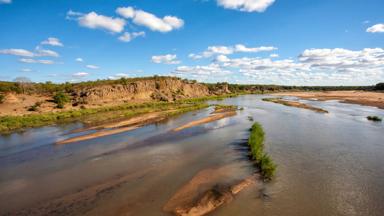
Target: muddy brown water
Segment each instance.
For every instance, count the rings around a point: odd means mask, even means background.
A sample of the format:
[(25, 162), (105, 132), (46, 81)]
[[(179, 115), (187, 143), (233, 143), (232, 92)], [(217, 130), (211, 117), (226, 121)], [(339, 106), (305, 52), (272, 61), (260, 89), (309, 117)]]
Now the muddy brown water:
[(172, 196), (201, 170), (220, 167), (228, 167), (218, 185), (228, 185), (251, 175), (256, 171), (247, 158), (244, 143), (248, 136), (248, 130), (252, 124), (248, 117), (251, 116), (263, 125), (266, 135), (266, 150), (278, 165), (277, 175), (275, 180), (260, 187), (250, 187), (239, 193), (232, 202), (224, 205), (210, 215), (283, 215), (287, 216), (314, 215), (384, 215), (384, 123), (367, 121), (365, 116), (372, 115), (384, 116), (384, 111), (373, 107), (341, 103), (334, 101), (309, 101), (286, 97), (328, 110), (328, 115), (307, 110), (261, 101), (262, 96), (248, 95), (220, 101), (210, 101), (216, 103), (237, 105), (245, 108), (235, 116), (177, 132), (171, 130), (186, 123), (209, 115), (213, 108), (188, 113), (157, 124), (150, 125), (136, 130), (66, 145), (54, 145), (57, 141), (75, 136), (68, 131), (84, 127), (80, 123), (32, 129), (0, 137), (0, 215), (170, 215), (162, 210), (164, 206)]

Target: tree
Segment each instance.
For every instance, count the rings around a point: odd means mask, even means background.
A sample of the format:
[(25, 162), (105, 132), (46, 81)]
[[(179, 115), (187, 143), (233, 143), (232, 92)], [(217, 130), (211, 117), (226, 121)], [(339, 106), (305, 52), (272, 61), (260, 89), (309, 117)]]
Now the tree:
[(25, 93), (26, 88), (30, 85), (31, 85), (32, 81), (27, 77), (17, 77), (14, 79), (14, 83), (15, 81), (20, 87), (22, 91), (22, 93)]
[(61, 108), (60, 109), (64, 108), (64, 105), (70, 101), (70, 98), (66, 94), (62, 92), (60, 92), (56, 93), (53, 97), (53, 102), (57, 104), (57, 108)]
[(375, 85), (374, 89), (377, 90), (384, 90), (384, 83), (382, 82), (383, 83), (379, 83)]

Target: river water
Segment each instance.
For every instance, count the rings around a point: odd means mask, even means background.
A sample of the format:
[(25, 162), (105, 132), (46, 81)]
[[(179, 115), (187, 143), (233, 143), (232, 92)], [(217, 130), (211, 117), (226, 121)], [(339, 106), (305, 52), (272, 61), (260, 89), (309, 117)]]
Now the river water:
[(16, 133), (0, 137), (0, 215), (45, 215), (170, 215), (163, 211), (163, 207), (174, 194), (200, 171), (213, 168), (226, 167), (224, 177), (219, 180), (218, 184), (228, 185), (251, 175), (257, 170), (248, 159), (245, 144), (252, 122), (250, 116), (263, 125), (266, 135), (265, 148), (278, 166), (276, 177), (272, 182), (262, 183), (262, 187), (252, 186), (239, 193), (233, 201), (224, 205), (210, 215), (283, 215), (287, 216), (314, 215), (384, 215), (384, 124), (366, 120), (366, 116), (373, 115), (384, 116), (384, 111), (373, 107), (342, 103), (335, 101), (299, 101), (328, 110), (328, 115), (307, 110), (261, 101), (264, 96), (246, 95), (209, 103), (232, 104), (244, 108), (235, 116), (177, 132), (171, 130), (186, 123), (209, 115), (211, 108), (189, 113), (132, 131), (65, 145), (56, 145), (57, 141), (73, 136), (70, 131), (84, 127), (79, 123), (31, 129), (21, 133)]

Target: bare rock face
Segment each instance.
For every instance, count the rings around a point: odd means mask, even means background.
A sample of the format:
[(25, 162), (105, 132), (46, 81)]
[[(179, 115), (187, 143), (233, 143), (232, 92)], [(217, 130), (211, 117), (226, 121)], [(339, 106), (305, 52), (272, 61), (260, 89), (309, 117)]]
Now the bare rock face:
[(182, 80), (174, 78), (166, 78), (162, 79), (140, 80), (125, 84), (108, 85), (84, 88), (74, 92), (74, 101), (86, 104), (93, 104), (127, 102), (160, 101), (172, 101), (187, 98), (191, 98), (208, 96), (209, 94), (208, 88), (204, 85), (196, 83), (192, 83)]

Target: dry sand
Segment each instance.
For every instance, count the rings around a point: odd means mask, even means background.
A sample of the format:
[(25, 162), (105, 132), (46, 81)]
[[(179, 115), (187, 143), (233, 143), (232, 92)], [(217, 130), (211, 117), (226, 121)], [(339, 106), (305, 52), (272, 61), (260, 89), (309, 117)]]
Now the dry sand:
[(229, 112), (214, 113), (211, 115), (207, 117), (190, 122), (172, 130), (176, 132), (179, 131), (196, 126), (219, 120), (224, 118), (236, 115), (236, 111), (227, 111)]
[(264, 101), (267, 101), (280, 104), (287, 106), (289, 106), (306, 109), (321, 113), (327, 113), (329, 112), (323, 109), (306, 104), (294, 101), (290, 101), (277, 98), (273, 98), (269, 99), (268, 97), (268, 99)]
[(164, 211), (172, 213), (176, 215), (191, 216), (199, 216), (207, 214), (224, 204), (231, 202), (234, 198), (234, 196), (249, 186), (257, 183), (257, 179), (259, 179), (259, 175), (255, 174), (247, 178), (227, 186), (223, 185), (218, 185), (221, 180), (226, 178), (228, 174), (228, 169), (230, 169), (230, 165), (221, 167), (205, 169), (197, 173), (188, 183), (181, 187), (165, 205), (163, 208)]
[(111, 135), (128, 131), (136, 129), (143, 126), (147, 124), (154, 123), (165, 119), (166, 113), (173, 111), (171, 109), (170, 111), (158, 112), (145, 114), (125, 120), (120, 121), (96, 126), (84, 129), (74, 131), (71, 133), (75, 133), (92, 130), (97, 130), (97, 131), (86, 135), (78, 136), (67, 139), (57, 142), (57, 144), (66, 144), (75, 142), (88, 140), (109, 135)]
[(322, 92), (285, 92), (273, 94), (280, 96), (293, 96), (305, 99), (314, 99), (323, 101), (330, 100), (339, 100), (344, 103), (349, 103), (362, 105), (378, 107), (379, 108), (384, 109), (384, 93), (382, 92), (355, 91), (326, 91)]

